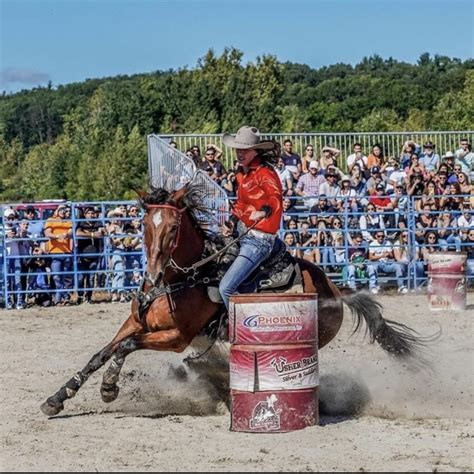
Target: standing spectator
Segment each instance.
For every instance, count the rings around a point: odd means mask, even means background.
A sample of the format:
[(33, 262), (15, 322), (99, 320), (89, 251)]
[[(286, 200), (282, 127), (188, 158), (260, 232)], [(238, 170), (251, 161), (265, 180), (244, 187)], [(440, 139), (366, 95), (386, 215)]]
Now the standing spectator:
[[(26, 257), (30, 255), (32, 246), (32, 242), (28, 233), (28, 221), (22, 220), (16, 228), (13, 224), (5, 224), (5, 247), (7, 259), (7, 271), (9, 275), (7, 279), (7, 283), (9, 290), (13, 292), (12, 302), (6, 301), (6, 308), (11, 310), (16, 302), (16, 309), (25, 309), (25, 297), (27, 285), (27, 272), (28, 270)], [(18, 217), (15, 212), (14, 219)]]
[(214, 154), (215, 160), (220, 161), (223, 155), (223, 153), (222, 149), (215, 144), (214, 143), (210, 143), (206, 145), (206, 151), (209, 150), (213, 150), (214, 152)]
[(47, 252), (51, 257), (51, 268), (55, 289), (54, 304), (68, 304), (71, 296), (69, 291), (72, 287), (71, 282), (71, 273), (73, 262), (71, 257), (73, 242), (72, 238), (73, 230), (71, 220), (66, 219), (66, 206), (60, 204), (52, 216), (46, 220), (44, 231), (45, 237), (49, 239), (47, 243)]
[(38, 218), (38, 214), (33, 206), (27, 206), (24, 217), (29, 223), (29, 233), (33, 239), (40, 239), (43, 235), (44, 229), (44, 225), (42, 221)]
[(474, 154), (472, 151), (472, 147), (467, 138), (460, 139), (460, 147), (455, 153), (456, 158), (454, 163), (462, 166), (462, 172), (466, 173), (470, 177), (471, 181), (474, 179), (474, 174), (473, 176), (474, 168)]
[(109, 220), (106, 225), (106, 230), (108, 237), (108, 244), (112, 253), (109, 263), (109, 267), (112, 272), (112, 302), (125, 302), (126, 300), (124, 289), (125, 280), (124, 275), (124, 270), (125, 266), (123, 257), (124, 247), (123, 243), (124, 233), (122, 221), (120, 219), (123, 215), (120, 210), (117, 208), (108, 212), (107, 216)]
[(284, 196), (293, 196), (293, 176), (291, 172), (286, 168), (284, 160), (280, 157), (277, 162), (275, 169), (280, 179), (282, 186)]
[(220, 185), (223, 178), (225, 178), (227, 172), (226, 171), (222, 163), (215, 158), (216, 154), (216, 150), (212, 147), (211, 147), (206, 150), (205, 155), (205, 160), (202, 164), (201, 168), (208, 173), (209, 177), (218, 184)]
[(296, 153), (293, 152), (293, 143), (289, 138), (284, 141), (283, 151), (281, 156), (284, 162), (286, 167), (293, 175), (295, 181), (298, 180), (302, 172), (302, 165), (300, 156)]
[(438, 170), (441, 161), (439, 155), (434, 151), (436, 146), (433, 142), (427, 141), (424, 145), (423, 152), (420, 156), (419, 162), (424, 168), (427, 172), (434, 176)]
[(368, 169), (368, 157), (363, 154), (362, 149), (362, 145), (359, 143), (354, 143), (353, 148), (353, 153), (347, 157), (347, 165), (349, 173), (354, 165), (354, 164), (358, 164), (364, 174)]
[(354, 233), (351, 246), (348, 250), (348, 259), (349, 263), (347, 267), (347, 275), (348, 287), (353, 290), (356, 290), (356, 285), (357, 281), (362, 282), (368, 275), (370, 288), (377, 291), (376, 284), (376, 276), (374, 267), (368, 260), (368, 251), (367, 242), (364, 241), (362, 233), (358, 231)]
[(337, 166), (337, 158), (341, 153), (339, 149), (333, 147), (325, 146), (322, 149), (322, 154), (320, 160), (320, 167), (323, 173), (330, 165)]
[(99, 222), (95, 220), (97, 215), (93, 207), (86, 207), (84, 211), (84, 221), (79, 222), (76, 228), (78, 261), (79, 277), (78, 285), (82, 290), (79, 291), (78, 304), (85, 302), (90, 303), (92, 299), (92, 290), (89, 289), (95, 287), (94, 278), (99, 265), (100, 255), (103, 251), (103, 238), (105, 234), (105, 229), (101, 227)]
[(311, 198), (315, 198), (319, 197), (321, 185), (326, 181), (324, 177), (318, 173), (318, 164), (316, 160), (313, 160), (309, 165), (309, 173), (301, 175), (297, 182), (295, 190), (296, 194), (305, 198), (305, 205), (310, 207), (316, 203), (316, 199), (308, 199)]
[(305, 153), (301, 159), (302, 165), (302, 173), (306, 173), (309, 172), (309, 165), (311, 161), (316, 160), (314, 152), (314, 148), (312, 144), (308, 144), (305, 149)]
[(124, 249), (126, 253), (125, 256), (125, 266), (126, 270), (125, 275), (125, 287), (132, 287), (132, 291), (135, 291), (135, 287), (139, 285), (141, 281), (141, 275), (140, 271), (144, 264), (142, 257), (143, 257), (142, 248), (142, 222), (136, 215), (134, 219), (126, 224), (124, 228), (124, 232), (126, 235), (123, 240)]
[[(404, 294), (409, 291), (405, 285), (405, 273), (403, 265), (395, 261), (393, 251), (393, 247), (390, 241), (386, 240), (383, 231), (377, 231), (375, 234), (375, 241), (372, 241), (369, 245), (369, 260), (373, 263), (377, 277), (380, 271), (389, 274), (395, 273), (398, 287), (398, 292)], [(379, 292), (377, 285), (371, 288), (371, 292), (375, 294)]]
[(31, 259), (26, 260), (30, 278), (29, 279), (28, 291), (31, 292), (34, 304), (45, 307), (51, 306), (52, 302), (50, 275), (49, 276), (50, 269), (44, 257), (44, 253), (41, 247), (37, 242), (33, 246)]

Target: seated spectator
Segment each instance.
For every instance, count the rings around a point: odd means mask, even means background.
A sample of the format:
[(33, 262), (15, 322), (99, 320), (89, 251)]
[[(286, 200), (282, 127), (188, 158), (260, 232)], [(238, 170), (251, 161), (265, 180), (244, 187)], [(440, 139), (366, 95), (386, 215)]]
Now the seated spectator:
[(415, 238), (418, 243), (424, 242), (427, 230), (433, 229), (437, 227), (437, 218), (436, 214), (432, 212), (431, 205), (426, 203), (418, 214), (415, 224)]
[(351, 188), (355, 191), (357, 199), (358, 207), (359, 211), (367, 205), (368, 201), (367, 197), (368, 193), (366, 183), (366, 179), (363, 174), (359, 165), (354, 165), (351, 171), (350, 177), (351, 179)]
[(408, 211), (408, 197), (406, 193), (405, 185), (403, 181), (401, 181), (395, 184), (395, 193), (391, 195), (391, 200), (392, 206), (394, 213), (394, 221), (395, 227), (398, 227), (400, 220), (404, 218), (404, 217)]
[[(387, 274), (395, 274), (398, 288), (398, 292), (403, 294), (408, 292), (405, 282), (406, 273), (403, 265), (395, 261), (393, 251), (393, 246), (389, 241), (385, 239), (385, 235), (382, 230), (375, 233), (375, 240), (369, 244), (369, 259), (374, 266), (376, 275), (376, 281), (380, 272), (381, 271)], [(370, 290), (374, 294), (378, 293), (379, 289), (376, 282), (371, 283), (369, 280)]]
[(309, 211), (310, 215), (310, 219), (314, 217), (316, 221), (322, 219), (327, 220), (331, 218), (331, 214), (335, 214), (335, 209), (330, 203), (325, 195), (319, 195), (318, 203), (311, 207)]
[(433, 177), (437, 172), (441, 162), (440, 157), (435, 151), (436, 146), (432, 141), (427, 141), (423, 147), (423, 151), (420, 155), (419, 162), (429, 174)]
[(296, 241), (295, 236), (292, 232), (286, 232), (283, 237), (283, 241), (284, 241), (287, 247), (288, 252), (294, 257), (297, 258), (302, 258), (300, 246), (298, 242)]
[(317, 231), (303, 246), (314, 246), (313, 254), (314, 262), (320, 264), (325, 272), (332, 271), (335, 263), (335, 258), (332, 238), (331, 233), (327, 230), (327, 226), (325, 220), (319, 220), (317, 223)]
[(419, 145), (412, 140), (407, 140), (404, 144), (400, 156), (400, 165), (401, 169), (405, 169), (405, 168), (409, 167), (412, 160), (412, 155), (419, 155), (421, 149)]
[(369, 203), (366, 208), (366, 212), (360, 216), (359, 221), (359, 226), (365, 241), (370, 242), (374, 240), (373, 233), (376, 230), (385, 230), (385, 224), (383, 218), (377, 212), (374, 204)]
[(26, 263), (29, 273), (29, 280), (28, 291), (32, 293), (32, 298), (35, 305), (46, 307), (53, 305), (52, 291), (51, 293), (50, 269), (44, 256), (44, 253), (40, 245), (37, 243), (33, 245), (32, 253), (32, 257), (28, 259)]
[(313, 160), (309, 165), (309, 173), (303, 174), (299, 178), (295, 188), (295, 193), (299, 196), (301, 196), (305, 198), (304, 202), (306, 206), (310, 207), (314, 205), (318, 200), (310, 198), (318, 198), (322, 184), (326, 182), (325, 177), (317, 173), (319, 170), (317, 161)]
[(293, 152), (293, 144), (290, 139), (286, 139), (283, 144), (283, 150), (281, 156), (284, 162), (286, 167), (293, 175), (295, 181), (297, 181), (302, 173), (302, 168), (301, 159), (298, 154)]
[(416, 199), (415, 209), (419, 212), (424, 206), (426, 204), (430, 205), (432, 210), (435, 211), (439, 209), (440, 199), (438, 196), (438, 191), (434, 180), (430, 180), (425, 183), (423, 192), (420, 199)]
[(380, 168), (377, 166), (375, 166), (370, 169), (370, 176), (367, 180), (366, 185), (367, 192), (369, 196), (370, 195), (374, 194), (376, 190), (376, 186), (379, 184), (383, 184), (385, 189), (385, 181), (384, 177), (381, 172)]
[(444, 210), (455, 211), (460, 211), (461, 205), (463, 203), (463, 199), (459, 183), (455, 182), (447, 186), (440, 200), (439, 207)]
[(389, 227), (394, 227), (395, 223), (392, 201), (385, 191), (385, 187), (383, 183), (378, 183), (375, 188), (375, 192), (369, 197), (369, 203), (374, 205), (377, 213), (381, 215), (385, 223), (389, 223)]
[[(317, 161), (315, 157), (314, 148), (312, 144), (308, 144), (305, 149), (305, 153), (302, 157), (301, 159), (302, 167), (302, 173), (306, 173), (309, 172), (309, 165), (311, 161), (315, 160)], [(319, 165), (318, 163), (318, 167), (319, 169)]]
[(449, 250), (453, 250), (460, 251), (460, 239), (458, 235), (458, 229), (456, 219), (448, 212), (443, 212), (438, 215), (437, 220), (437, 224), (438, 242), (440, 246), (441, 250), (445, 251)]
[(288, 221), (287, 222), (286, 229), (295, 236), (295, 242), (299, 244), (301, 243), (301, 239), (299, 230), (298, 229), (298, 223), (297, 219), (292, 218)]
[(283, 213), (282, 217), (283, 223), (285, 228), (287, 228), (287, 224), (290, 219), (294, 219), (292, 214), (294, 214), (298, 211), (295, 209), (295, 205), (296, 201), (288, 197), (284, 197), (283, 200)]
[(353, 236), (351, 245), (348, 250), (348, 259), (349, 263), (347, 267), (347, 275), (348, 287), (353, 290), (356, 290), (357, 281), (360, 283), (368, 277), (371, 288), (376, 289), (376, 277), (375, 270), (372, 264), (367, 260), (368, 256), (368, 245), (364, 240), (361, 232), (356, 232)]
[(215, 144), (214, 143), (210, 143), (206, 145), (206, 151), (210, 150), (214, 151), (214, 154), (215, 160), (220, 161), (223, 155), (223, 150)]
[(237, 195), (237, 184), (235, 172), (231, 170), (227, 173), (226, 177), (221, 180), (221, 185), (229, 198), (235, 198)]
[(355, 213), (358, 212), (359, 208), (356, 191), (351, 188), (351, 180), (349, 176), (345, 175), (341, 178), (340, 185), (340, 191), (337, 197), (336, 202), (341, 205), (342, 209), (349, 209), (350, 211)]
[(323, 195), (328, 198), (328, 201), (331, 206), (336, 206), (336, 197), (340, 193), (340, 189), (337, 183), (337, 178), (338, 176), (334, 170), (328, 170), (325, 177), (325, 181), (320, 185), (319, 190), (319, 195)]
[[(398, 237), (394, 243), (393, 248), (393, 252), (395, 261), (403, 267), (403, 274), (408, 275), (409, 264), (412, 259), (413, 252), (410, 247), (409, 242), (408, 230), (404, 230), (399, 233)], [(423, 276), (423, 265), (418, 264), (415, 261), (415, 270), (417, 279), (421, 279)]]
[(395, 192), (395, 185), (400, 182), (405, 180), (406, 176), (406, 172), (400, 168), (398, 160), (391, 156), (388, 160), (388, 165), (386, 168), (387, 175), (386, 186), (386, 191), (390, 194)]
[(425, 188), (423, 176), (420, 174), (414, 174), (409, 177), (409, 184), (407, 190), (408, 197), (409, 196), (420, 196), (422, 195)]
[(346, 164), (347, 162), (347, 168), (350, 173), (354, 164), (358, 164), (364, 174), (368, 169), (368, 157), (363, 154), (362, 149), (362, 145), (359, 143), (354, 143), (353, 148), (353, 153), (347, 157)]
[(449, 151), (447, 151), (445, 155), (442, 156), (442, 160), (440, 166), (438, 169), (438, 172), (443, 164), (446, 168), (446, 174), (450, 175), (455, 172), (454, 171), (455, 161), (455, 156), (453, 152)]
[(473, 186), (470, 183), (469, 177), (463, 172), (458, 172), (456, 176), (457, 178), (457, 182), (458, 182), (461, 194), (471, 194), (473, 190)]
[(433, 181), (435, 182), (436, 186), (436, 192), (439, 196), (440, 195), (444, 193), (448, 185), (448, 178), (447, 174), (443, 172), (439, 172), (434, 178)]
[(426, 271), (428, 260), (428, 256), (433, 253), (440, 252), (441, 248), (439, 244), (437, 231), (431, 230), (426, 232), (424, 240), (420, 246), (420, 253), (421, 259), (424, 263), (424, 267)]
[(333, 147), (325, 146), (322, 149), (322, 153), (319, 162), (320, 168), (323, 174), (327, 168), (332, 165), (337, 167), (337, 158), (341, 153), (339, 149)]
[(429, 176), (424, 167), (420, 162), (418, 155), (412, 155), (411, 159), (410, 166), (406, 167), (405, 170), (407, 176), (410, 180), (411, 181), (413, 175), (421, 176), (423, 181), (426, 177), (427, 180)]
[(466, 241), (463, 242), (462, 250), (467, 253), (467, 259), (466, 263), (467, 269), (467, 274), (469, 281), (470, 285), (472, 286), (474, 282), (474, 228), (470, 228), (468, 232)]
[(293, 196), (293, 175), (286, 167), (283, 158), (280, 157), (277, 162), (275, 169), (280, 179), (282, 186), (283, 194), (286, 196)]
[(467, 240), (470, 229), (474, 228), (474, 220), (470, 203), (466, 201), (461, 207), (462, 215), (456, 219), (457, 227), (459, 230), (459, 235), (457, 240), (457, 244), (456, 251), (463, 251), (462, 247), (463, 243)]
[(193, 145), (191, 148), (191, 149), (193, 156), (193, 160), (197, 168), (200, 168), (203, 161), (201, 157), (201, 153), (200, 148), (198, 145)]
[(388, 164), (385, 159), (382, 148), (380, 144), (373, 144), (371, 153), (367, 156), (367, 169), (370, 169), (375, 166), (379, 167), (382, 173), (383, 173)]

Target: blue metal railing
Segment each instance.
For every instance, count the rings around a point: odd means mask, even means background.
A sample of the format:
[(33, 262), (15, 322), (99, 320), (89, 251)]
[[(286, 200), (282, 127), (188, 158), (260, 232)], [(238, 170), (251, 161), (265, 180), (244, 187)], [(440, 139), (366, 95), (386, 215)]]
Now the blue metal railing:
[[(70, 223), (70, 253), (47, 253), (50, 239), (43, 236), (13, 236), (7, 231), (9, 226), (20, 227), (23, 220), (22, 210), (16, 220), (4, 220), (0, 237), (0, 291), (5, 305), (23, 303), (26, 296), (44, 296), (55, 302), (73, 296), (87, 297), (92, 292), (102, 292), (117, 299), (128, 296), (136, 290), (140, 283), (146, 264), (142, 235), (141, 215), (134, 217), (113, 217), (108, 213), (120, 206), (130, 207), (137, 203), (131, 201), (65, 203), (71, 208)], [(294, 204), (289, 212), (285, 212), (280, 229), (280, 238), (291, 232), (304, 242), (288, 246), (291, 251), (324, 267), (333, 281), (341, 285), (349, 285), (350, 256), (354, 233), (360, 230), (360, 218), (368, 213), (361, 207), (355, 210), (348, 205), (348, 201), (341, 197), (343, 204), (338, 211), (320, 213), (310, 208), (304, 198), (290, 197)], [(406, 252), (406, 262), (400, 262), (403, 286), (413, 290), (422, 287), (426, 280), (425, 264), (420, 258), (420, 250), (424, 245), (417, 233), (417, 221), (423, 211), (417, 211), (416, 202), (423, 196), (414, 196), (408, 199), (406, 212), (401, 214), (395, 210), (385, 211), (384, 215), (389, 223), (383, 230), (384, 234), (390, 237), (394, 249), (398, 248)], [(460, 234), (464, 232), (452, 223), (443, 227), (451, 236), (435, 243), (434, 249), (472, 252), (472, 244)], [(78, 236), (77, 229), (83, 222), (96, 222), (98, 228), (105, 229), (104, 234), (93, 241), (96, 251), (82, 249), (81, 241), (88, 241), (92, 238)], [(404, 221), (408, 237), (406, 245), (394, 240), (402, 230), (399, 225), (400, 220)], [(377, 283), (396, 281), (396, 275), (392, 272), (385, 274), (377, 271)], [(99, 213), (96, 217), (88, 219), (82, 217), (81, 210), (87, 207), (95, 207)], [(435, 216), (449, 213), (453, 219), (462, 215), (463, 210), (437, 211), (432, 209), (431, 214)], [(340, 240), (336, 244), (318, 241), (318, 232), (325, 232), (327, 238), (334, 237)], [(308, 223), (295, 229), (288, 228), (286, 222), (294, 218)], [(8, 208), (25, 208), (24, 204), (2, 205), (2, 217)], [(123, 228), (125, 224), (140, 220), (133, 232)], [(370, 283), (367, 275), (353, 280), (358, 285)], [(426, 225), (423, 232), (439, 231), (439, 225), (434, 226)], [(471, 224), (464, 231), (472, 227), (472, 207), (465, 211), (466, 218), (471, 217)], [(30, 220), (30, 224), (40, 222), (44, 225), (48, 221), (41, 216), (35, 220)], [(365, 268), (378, 266), (370, 261), (365, 261)], [(378, 227), (366, 229), (370, 237)], [(331, 224), (338, 218), (342, 226), (336, 227)], [(122, 232), (111, 234), (112, 225)], [(471, 196), (465, 195), (456, 197), (468, 200)]]

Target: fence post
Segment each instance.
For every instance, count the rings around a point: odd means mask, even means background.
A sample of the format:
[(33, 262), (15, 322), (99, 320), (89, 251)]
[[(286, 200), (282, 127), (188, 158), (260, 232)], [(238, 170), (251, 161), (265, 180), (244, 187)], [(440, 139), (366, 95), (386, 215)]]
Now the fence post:
[(72, 230), (73, 247), (72, 251), (73, 259), (74, 285), (74, 289), (78, 297), (79, 294), (78, 287), (78, 273), (77, 250), (76, 227), (76, 203), (71, 203)]

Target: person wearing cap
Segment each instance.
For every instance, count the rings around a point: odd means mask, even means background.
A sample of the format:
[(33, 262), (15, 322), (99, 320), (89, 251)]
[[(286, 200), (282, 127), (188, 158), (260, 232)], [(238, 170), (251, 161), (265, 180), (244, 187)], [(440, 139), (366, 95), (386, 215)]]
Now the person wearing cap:
[(306, 206), (310, 207), (315, 204), (316, 200), (310, 198), (317, 198), (319, 195), (319, 190), (321, 185), (326, 181), (323, 175), (319, 174), (319, 168), (317, 160), (312, 160), (308, 166), (309, 172), (300, 176), (296, 185), (295, 192), (297, 195), (303, 197)]
[(83, 290), (78, 292), (78, 304), (85, 301), (90, 303), (92, 296), (92, 291), (85, 289), (94, 287), (94, 274), (98, 267), (100, 256), (96, 254), (102, 253), (103, 249), (103, 238), (105, 234), (105, 230), (96, 219), (97, 215), (93, 207), (89, 206), (84, 209), (83, 214), (84, 220), (78, 222), (76, 230), (77, 252), (79, 256), (78, 263), (79, 277), (78, 286)]
[(382, 176), (381, 170), (379, 166), (373, 166), (370, 170), (370, 177), (367, 179), (366, 184), (367, 193), (370, 195), (374, 194), (376, 189), (376, 185), (381, 183), (385, 185), (385, 178), (383, 174)]
[(438, 171), (439, 166), (441, 162), (440, 157), (434, 150), (436, 146), (433, 142), (427, 141), (424, 145), (423, 149), (423, 153), (420, 155), (419, 162), (424, 168), (427, 172), (433, 175)]
[(389, 222), (389, 227), (394, 227), (394, 222), (393, 207), (392, 202), (389, 196), (387, 195), (385, 185), (382, 183), (378, 183), (375, 188), (375, 192), (369, 197), (369, 202), (375, 206), (377, 212), (381, 214), (385, 222)]
[(237, 198), (233, 205), (231, 221), (224, 224), (222, 231), (225, 237), (231, 235), (237, 221), (237, 230), (241, 237), (239, 254), (225, 274), (219, 285), (219, 291), (226, 307), (228, 309), (230, 296), (237, 292), (242, 282), (271, 254), (280, 225), (283, 209), (282, 201), (283, 195), (280, 178), (272, 165), (276, 162), (280, 154), (280, 147), (278, 143), (271, 141), (261, 141), (259, 129), (249, 126), (243, 126), (237, 132), (235, 137), (229, 134), (223, 134), (223, 144), (235, 150), (241, 169), (237, 172), (236, 177), (238, 183)]
[(73, 234), (72, 222), (66, 218), (66, 206), (60, 204), (51, 217), (47, 219), (44, 228), (44, 236), (49, 239), (46, 245), (46, 252), (51, 255), (50, 265), (53, 279), (56, 288), (54, 299), (54, 304), (67, 304), (70, 299), (70, 291), (63, 291), (72, 288), (71, 274), (66, 273), (71, 271), (73, 263), (71, 256), (73, 244), (72, 234)]

